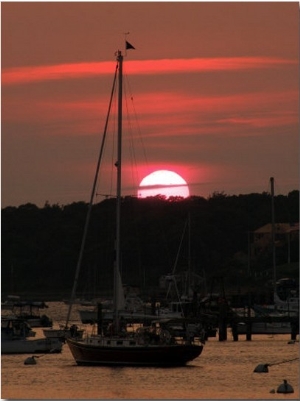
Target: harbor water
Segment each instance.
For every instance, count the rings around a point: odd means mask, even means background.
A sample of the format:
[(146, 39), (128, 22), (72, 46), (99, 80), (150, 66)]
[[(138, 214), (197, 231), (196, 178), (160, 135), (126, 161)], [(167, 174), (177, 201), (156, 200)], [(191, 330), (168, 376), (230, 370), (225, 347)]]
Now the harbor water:
[[(24, 365), (24, 361), (30, 355), (2, 355), (1, 372), (1, 395), (2, 399), (166, 399), (299, 399), (299, 358), (299, 342), (291, 343), (289, 335), (252, 335), (252, 341), (247, 341), (244, 335), (240, 335), (238, 343), (233, 341), (230, 331), (228, 331), (228, 340), (220, 342), (217, 338), (209, 338), (200, 357), (190, 363), (186, 367), (170, 368), (96, 367), (77, 367), (66, 343), (61, 354), (52, 354), (40, 355), (35, 365)], [(50, 301), (47, 313), (55, 322), (55, 327), (64, 323), (68, 305)], [(295, 393), (283, 394), (275, 392), (285, 378), (293, 388)], [(259, 364), (269, 364), (268, 373), (257, 373), (253, 371)], [(71, 314), (72, 323), (77, 322), (81, 327), (77, 310), (79, 306), (75, 305)], [(42, 334), (41, 329), (37, 329), (37, 336)]]

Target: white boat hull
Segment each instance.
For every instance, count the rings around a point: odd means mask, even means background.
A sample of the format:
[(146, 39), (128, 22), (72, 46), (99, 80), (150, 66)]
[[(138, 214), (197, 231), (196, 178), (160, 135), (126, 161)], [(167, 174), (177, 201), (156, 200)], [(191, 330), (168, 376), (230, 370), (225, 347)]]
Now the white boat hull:
[[(256, 323), (252, 323), (251, 332), (253, 334), (290, 334), (291, 332), (291, 326), (290, 322), (274, 322), (270, 323), (264, 322), (254, 322)], [(238, 334), (246, 334), (247, 332), (247, 325), (245, 324), (238, 324)]]
[(71, 329), (54, 329), (50, 328), (48, 329), (43, 329), (44, 336), (49, 339), (57, 339), (64, 340), (71, 337), (82, 338), (83, 336), (84, 330), (82, 329), (78, 329), (76, 330), (76, 334), (74, 333), (73, 335), (70, 330)]

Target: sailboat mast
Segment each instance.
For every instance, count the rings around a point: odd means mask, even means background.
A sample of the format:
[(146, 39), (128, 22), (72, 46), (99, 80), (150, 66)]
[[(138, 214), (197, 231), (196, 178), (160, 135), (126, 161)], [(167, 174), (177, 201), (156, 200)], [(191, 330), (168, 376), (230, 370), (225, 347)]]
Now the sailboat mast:
[(276, 290), (276, 256), (275, 237), (275, 217), (274, 198), (274, 178), (272, 177), (270, 178), (271, 192), (271, 205), (272, 231), (271, 230), (272, 236), (271, 240), (272, 242), (272, 250), (273, 268), (273, 276), (274, 294)]
[(117, 53), (117, 59), (119, 68), (119, 72), (118, 77), (119, 77), (118, 98), (118, 140), (117, 161), (116, 165), (117, 169), (117, 179), (116, 220), (116, 254), (115, 258), (114, 279), (114, 296), (115, 318), (115, 322), (116, 328), (118, 331), (118, 314), (118, 310), (120, 302), (120, 295), (118, 290), (121, 261), (120, 239), (121, 203), (121, 191), (122, 153), (122, 88), (123, 84), (122, 80), (123, 68), (123, 56), (120, 50)]
[[(190, 211), (188, 214), (188, 282), (187, 295), (189, 298), (192, 280), (191, 261), (191, 220)], [(194, 279), (194, 276), (193, 277)]]

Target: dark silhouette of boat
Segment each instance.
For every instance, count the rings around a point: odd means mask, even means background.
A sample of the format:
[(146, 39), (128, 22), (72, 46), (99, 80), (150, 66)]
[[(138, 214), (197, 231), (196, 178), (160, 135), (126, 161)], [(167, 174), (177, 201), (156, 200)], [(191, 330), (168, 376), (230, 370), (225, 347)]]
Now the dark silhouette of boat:
[[(112, 93), (114, 93), (114, 88), (117, 76), (119, 81), (118, 96), (118, 158), (115, 164), (117, 169), (116, 224), (116, 243), (114, 273), (114, 298), (113, 323), (108, 327), (104, 328), (101, 324), (101, 313), (99, 313), (97, 334), (89, 335), (82, 339), (67, 338), (66, 341), (75, 360), (78, 365), (115, 365), (122, 366), (126, 365), (133, 366), (182, 366), (198, 357), (204, 348), (200, 338), (195, 338), (187, 332), (185, 336), (177, 337), (160, 322), (156, 321), (148, 327), (142, 327), (138, 330), (129, 332), (126, 326), (126, 320), (122, 319), (120, 302), (122, 285), (120, 274), (121, 257), (120, 244), (120, 223), (121, 201), (121, 171), (122, 165), (121, 161), (122, 141), (122, 83), (123, 55), (119, 50), (116, 54), (117, 63)], [(76, 284), (79, 273), (77, 269), (74, 282)], [(126, 49), (132, 48), (126, 42)], [(75, 284), (73, 290), (73, 297), (75, 293)], [(91, 204), (93, 200), (93, 192), (92, 191)]]

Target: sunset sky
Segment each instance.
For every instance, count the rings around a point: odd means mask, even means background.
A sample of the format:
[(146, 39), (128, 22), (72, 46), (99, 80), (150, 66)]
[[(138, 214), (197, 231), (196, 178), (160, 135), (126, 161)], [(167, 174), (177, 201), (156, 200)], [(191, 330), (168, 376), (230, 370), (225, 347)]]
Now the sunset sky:
[[(224, 191), (227, 195), (269, 191), (269, 178), (275, 177), (275, 192), (285, 194), (299, 187), (299, 80), (299, 49), (298, 2), (231, 2), (164, 2), (95, 2), (83, 3), (71, 2), (29, 3), (1, 2), (2, 65), (1, 184), (2, 207), (33, 203), (42, 208), (45, 203), (65, 205), (73, 202), (89, 200), (109, 102), (116, 62), (115, 50), (124, 50), (125, 33), (130, 32), (125, 38), (135, 47), (124, 58), (125, 89), (124, 116), (130, 115), (130, 120), (124, 122), (124, 194), (136, 196), (140, 181), (155, 170), (170, 170), (179, 174), (188, 184), (191, 195), (207, 197), (213, 193)], [(103, 171), (97, 187), (97, 202), (103, 199), (102, 195), (112, 193), (111, 182), (108, 178), (111, 167), (111, 155), (103, 160)]]

